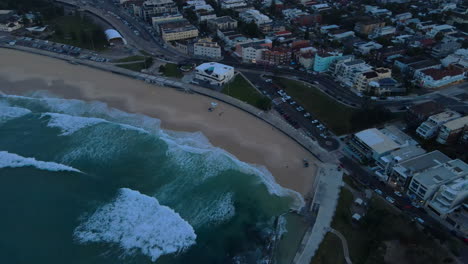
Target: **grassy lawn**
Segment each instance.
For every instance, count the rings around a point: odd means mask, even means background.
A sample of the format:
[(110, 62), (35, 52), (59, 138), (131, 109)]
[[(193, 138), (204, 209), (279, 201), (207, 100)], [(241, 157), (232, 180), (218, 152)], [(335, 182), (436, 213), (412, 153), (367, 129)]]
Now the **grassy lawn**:
[(234, 79), (234, 80), (224, 86), (222, 93), (229, 95), (247, 103), (257, 107), (261, 109), (265, 109), (265, 102), (267, 98), (261, 94), (253, 87), (250, 84), (242, 75), (238, 74)]
[(144, 56), (140, 56), (136, 55), (135, 56), (131, 56), (124, 58), (116, 60), (115, 62), (127, 62), (138, 61), (142, 61), (146, 59)]
[(116, 65), (116, 66), (127, 69), (139, 72), (144, 69), (146, 69), (146, 64), (143, 62), (137, 62), (139, 63), (124, 64)]
[(104, 50), (108, 44), (105, 35), (103, 31), (98, 25), (94, 23), (90, 20), (86, 18), (82, 18), (79, 16), (62, 16), (52, 20), (49, 22), (55, 29), (55, 34), (49, 39), (52, 41), (71, 45), (83, 48), (89, 49), (100, 50)]
[(177, 65), (175, 64), (170, 63), (166, 63), (164, 66), (163, 75), (169, 77), (182, 78), (183, 76), (182, 72), (179, 70)]
[[(381, 199), (374, 197), (369, 202), (369, 208), (366, 214), (358, 224), (353, 224), (351, 218), (351, 208), (354, 198), (351, 192), (343, 187), (331, 226), (342, 233), (347, 240), (349, 247), (351, 260), (355, 263), (371, 264), (384, 263), (384, 257), (386, 253), (385, 241), (398, 241), (402, 245), (403, 255), (407, 263), (442, 263), (448, 255), (447, 252), (434, 242), (434, 238), (419, 230), (415, 224), (393, 207), (389, 205)], [(337, 237), (332, 234), (327, 234), (320, 246), (313, 259), (311, 264), (344, 263), (343, 254), (341, 244)]]
[(349, 133), (352, 129), (352, 124), (351, 119), (356, 110), (339, 103), (329, 97), (318, 89), (312, 86), (308, 88), (303, 82), (281, 78), (274, 78), (275, 82), (279, 85), (291, 96), (309, 112), (316, 116), (320, 121), (324, 123), (333, 131), (337, 134), (342, 134)]

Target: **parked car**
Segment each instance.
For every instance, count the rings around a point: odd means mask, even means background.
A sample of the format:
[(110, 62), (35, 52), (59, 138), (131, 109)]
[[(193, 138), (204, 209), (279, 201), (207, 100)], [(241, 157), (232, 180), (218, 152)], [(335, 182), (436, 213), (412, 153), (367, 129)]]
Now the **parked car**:
[(318, 120), (314, 120), (310, 122), (313, 124), (315, 124), (319, 122)]
[(304, 117), (306, 117), (306, 118), (311, 116), (311, 114), (310, 113), (306, 113), (305, 112)]
[(301, 106), (300, 106), (295, 109), (300, 112), (306, 110)]
[(383, 192), (379, 189), (375, 189), (375, 191), (374, 189), (375, 193), (380, 194), (378, 195), (383, 195)]
[(399, 197), (402, 197), (403, 195), (401, 192), (397, 191), (396, 191), (393, 193)]
[(395, 199), (389, 196), (388, 196), (385, 198), (389, 203), (394, 204), (395, 203)]
[(421, 224), (424, 224), (426, 222), (424, 220), (419, 217), (416, 217), (413, 219)]
[(288, 104), (293, 105), (297, 104), (296, 103), (295, 101), (292, 101)]
[(326, 135), (323, 133), (321, 133), (320, 136), (325, 139), (327, 139), (327, 135)]

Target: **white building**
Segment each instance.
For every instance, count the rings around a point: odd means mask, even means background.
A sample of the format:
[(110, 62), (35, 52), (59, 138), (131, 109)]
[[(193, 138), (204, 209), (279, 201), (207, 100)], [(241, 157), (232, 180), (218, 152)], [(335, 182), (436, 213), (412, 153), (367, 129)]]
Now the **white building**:
[(221, 3), (220, 5), (222, 9), (233, 9), (237, 8), (246, 7), (247, 5), (247, 3), (243, 0), (221, 0), (220, 3)]
[(329, 32), (331, 30), (337, 29), (341, 28), (337, 25), (324, 25), (326, 26), (321, 26), (320, 28), (320, 32), (323, 34), (325, 34)]
[(396, 28), (392, 26), (386, 26), (384, 27), (383, 27), (375, 29), (373, 33), (369, 35), (369, 38), (373, 39), (389, 35), (391, 35), (395, 34), (396, 30)]
[(443, 218), (448, 214), (452, 212), (460, 206), (468, 197), (468, 174), (466, 174), (465, 177), (457, 179), (441, 186), (439, 188), (434, 195), (434, 197), (427, 203), (427, 207), (440, 217)]
[(451, 121), (447, 122), (440, 127), (439, 133), (437, 139), (436, 139), (438, 143), (443, 144), (447, 144), (455, 142), (461, 134), (466, 127), (468, 127), (468, 116), (463, 116), (465, 117), (458, 118)]
[(450, 121), (458, 118), (461, 116), (459, 113), (452, 111), (446, 111), (441, 113), (434, 115), (431, 116), (416, 129), (416, 133), (421, 137), (425, 139), (429, 139), (435, 136), (442, 125)]
[(421, 202), (425, 202), (432, 198), (433, 196), (441, 186), (452, 183), (456, 180), (468, 175), (468, 165), (459, 159), (455, 159), (428, 169), (414, 175), (409, 185), (408, 191), (408, 195), (421, 201)]
[(357, 48), (357, 51), (362, 54), (365, 55), (370, 53), (370, 51), (375, 50), (381, 49), (383, 47), (381, 44), (371, 41), (372, 42), (363, 43), (356, 45), (355, 44), (355, 48)]
[(353, 86), (357, 80), (357, 77), (362, 73), (367, 72), (372, 70), (372, 67), (362, 60), (358, 59), (359, 60), (345, 61), (338, 61), (335, 66), (335, 70), (334, 75), (338, 81), (349, 87)]
[(468, 49), (460, 49), (456, 51), (455, 52), (455, 53), (449, 55), (440, 61), (444, 67), (447, 67), (452, 64), (459, 64), (463, 66), (468, 68)]
[(354, 37), (355, 36), (355, 32), (353, 31), (345, 31), (343, 32), (332, 32), (328, 33), (328, 36), (333, 40), (339, 40), (350, 37)]
[(253, 9), (249, 10), (247, 10), (239, 14), (239, 18), (243, 21), (247, 23), (249, 23), (253, 22), (259, 26), (267, 23), (271, 23), (272, 21), (269, 17), (263, 14), (260, 11)]
[(196, 43), (194, 43), (194, 54), (195, 56), (208, 58), (217, 59), (221, 58), (221, 48), (218, 44), (218, 43), (210, 41), (211, 40), (201, 40)]
[(195, 79), (205, 81), (212, 85), (221, 86), (227, 83), (234, 78), (234, 68), (230, 66), (218, 63), (212, 62), (207, 62), (209, 63), (204, 63), (200, 65), (195, 68)]
[(445, 25), (439, 25), (432, 27), (432, 28), (426, 35), (429, 37), (433, 38), (440, 32), (441, 32), (445, 35), (446, 34), (452, 34), (457, 32), (456, 28), (454, 26), (443, 24)]
[(310, 14), (308, 13), (296, 8), (293, 9), (286, 9), (282, 10), (282, 13), (284, 17), (288, 20), (290, 20), (301, 16), (308, 15)]

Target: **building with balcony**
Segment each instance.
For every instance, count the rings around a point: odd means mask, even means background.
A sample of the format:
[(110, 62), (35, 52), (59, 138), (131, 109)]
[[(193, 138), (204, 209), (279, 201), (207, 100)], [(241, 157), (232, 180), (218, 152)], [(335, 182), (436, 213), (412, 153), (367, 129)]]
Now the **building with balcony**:
[(444, 112), (434, 115), (431, 116), (416, 129), (416, 133), (425, 140), (435, 137), (440, 127), (444, 124), (450, 121), (458, 118), (462, 116), (458, 113), (453, 111), (444, 111)]
[(217, 42), (212, 42), (211, 39), (203, 39), (193, 44), (193, 52), (194, 56), (202, 57), (207, 58), (218, 59), (222, 57), (221, 52), (221, 48), (218, 44)]
[(263, 14), (260, 11), (253, 9), (249, 10), (247, 10), (243, 12), (239, 13), (239, 19), (240, 19), (246, 23), (250, 23), (253, 22), (258, 26), (269, 23), (273, 22), (272, 21), (269, 17)]
[(315, 54), (313, 70), (317, 72), (325, 72), (329, 70), (331, 64), (338, 59), (344, 55), (340, 52), (332, 51), (319, 51)]
[(256, 63), (261, 61), (262, 59), (262, 55), (263, 51), (270, 49), (272, 46), (272, 42), (268, 40), (257, 40), (259, 41), (254, 41), (237, 45), (235, 53), (240, 57), (241, 57), (243, 62), (248, 63)]
[(165, 14), (174, 13), (179, 12), (177, 8), (176, 3), (171, 0), (148, 0), (144, 2), (143, 3), (140, 9), (140, 16), (144, 18), (146, 21), (150, 21), (152, 16), (159, 16)]
[(440, 104), (435, 102), (436, 101), (428, 101), (422, 103), (416, 104), (408, 108), (405, 116), (405, 120), (407, 123), (409, 128), (414, 129), (418, 127), (421, 123), (425, 121), (431, 116), (439, 113), (443, 111), (444, 111), (444, 107)]
[[(359, 73), (356, 77), (354, 83), (353, 88), (360, 92), (367, 92), (370, 90), (369, 87), (370, 82), (377, 82), (378, 80), (391, 77), (391, 70), (387, 68), (377, 68), (377, 69)], [(379, 94), (381, 93), (380, 89), (377, 89)]]
[(464, 204), (462, 203), (468, 199), (468, 173), (463, 178), (459, 178), (452, 181), (439, 187), (431, 200), (427, 204), (427, 208), (440, 217), (440, 218), (445, 219), (447, 215), (451, 213)]
[(447, 156), (438, 150), (434, 151), (410, 158), (406, 160), (395, 163), (388, 173), (389, 177), (389, 182), (401, 189), (406, 190), (412, 178), (415, 174), (423, 171), (427, 169), (452, 160)]
[(370, 81), (367, 86), (367, 92), (374, 95), (379, 96), (397, 94), (402, 94), (406, 92), (406, 88), (402, 85), (397, 80), (390, 77), (385, 77), (387, 78), (382, 78), (375, 81)]
[(238, 24), (237, 20), (234, 19), (229, 16), (221, 16), (223, 17), (219, 17), (207, 20), (207, 24), (208, 28), (213, 31), (222, 30), (222, 31), (227, 30), (233, 30), (237, 29)]
[[(418, 173), (413, 176), (411, 181), (408, 187), (407, 193), (411, 198), (419, 200), (421, 203), (425, 203), (434, 197), (437, 191), (444, 185), (448, 185), (458, 179), (462, 179), (468, 175), (468, 164), (458, 159), (455, 159), (435, 166)], [(443, 190), (447, 190), (446, 186)]]
[(243, 0), (220, 0), (220, 7), (223, 9), (234, 9), (245, 8), (247, 7), (247, 3)]
[(181, 19), (181, 20), (162, 22), (157, 23), (162, 39), (167, 42), (172, 41), (188, 39), (194, 38), (198, 36), (199, 32), (197, 28), (191, 24), (185, 19)]
[(450, 144), (454, 143), (458, 140), (462, 133), (467, 127), (468, 129), (468, 116), (464, 116), (448, 122), (444, 124), (440, 127), (439, 132), (437, 139), (436, 139), (438, 143), (443, 144)]
[(339, 61), (336, 63), (334, 75), (338, 81), (348, 87), (353, 87), (356, 82), (361, 74), (372, 71), (372, 67), (365, 62), (366, 61), (359, 59), (349, 61)]
[(262, 53), (262, 57), (260, 62), (263, 64), (272, 65), (286, 65), (290, 63), (292, 58), (292, 54), (291, 49), (287, 48), (277, 47), (275, 47), (269, 50), (263, 50)]
[(382, 37), (389, 36), (395, 34), (396, 30), (396, 28), (392, 26), (387, 26), (379, 28), (378, 28), (373, 31), (369, 36), (369, 38), (374, 39)]
[(200, 65), (195, 68), (195, 79), (207, 82), (211, 85), (216, 86), (221, 86), (227, 83), (234, 78), (234, 68), (230, 66), (218, 63), (212, 62), (207, 62), (209, 63), (204, 63)]
[(363, 163), (372, 162), (379, 159), (379, 158), (388, 154), (391, 152), (400, 148), (400, 144), (397, 143), (389, 137), (374, 127), (370, 129), (364, 130), (357, 133), (353, 134), (347, 142), (346, 150), (351, 154), (354, 158)]

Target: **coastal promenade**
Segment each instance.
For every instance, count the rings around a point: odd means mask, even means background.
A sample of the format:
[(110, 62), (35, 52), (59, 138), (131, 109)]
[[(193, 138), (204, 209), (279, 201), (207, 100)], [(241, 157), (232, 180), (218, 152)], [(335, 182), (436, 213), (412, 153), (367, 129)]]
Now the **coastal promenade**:
[(39, 55), (46, 56), (90, 67), (101, 70), (106, 71), (136, 79), (160, 86), (175, 88), (181, 91), (191, 93), (195, 93), (206, 96), (233, 106), (246, 112), (260, 119), (269, 124), (295, 141), (315, 157), (320, 163), (337, 163), (336, 158), (323, 149), (314, 141), (309, 137), (300, 131), (295, 129), (279, 117), (271, 113), (260, 110), (248, 104), (237, 99), (213, 90), (198, 86), (184, 83), (164, 77), (151, 75), (137, 72), (118, 67), (107, 63), (99, 63), (80, 59), (66, 55), (54, 53), (22, 46), (0, 44), (0, 48), (14, 49)]

